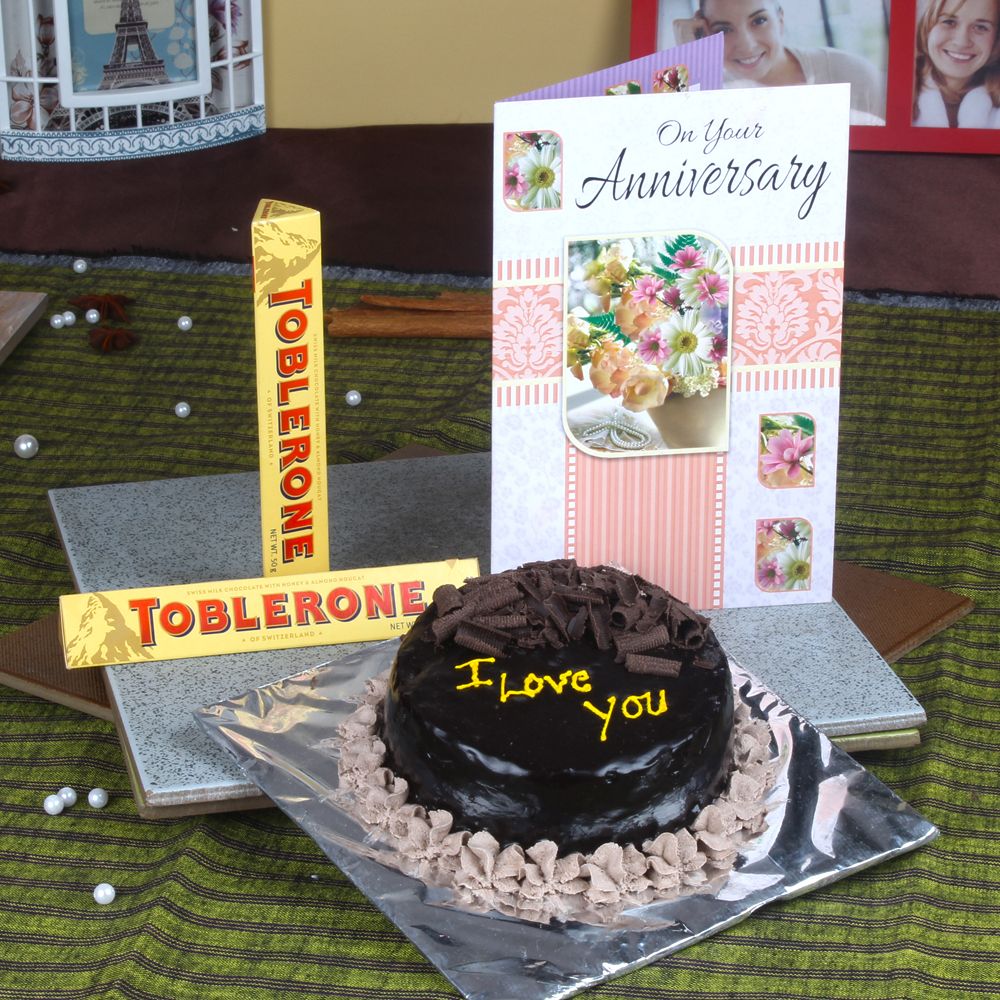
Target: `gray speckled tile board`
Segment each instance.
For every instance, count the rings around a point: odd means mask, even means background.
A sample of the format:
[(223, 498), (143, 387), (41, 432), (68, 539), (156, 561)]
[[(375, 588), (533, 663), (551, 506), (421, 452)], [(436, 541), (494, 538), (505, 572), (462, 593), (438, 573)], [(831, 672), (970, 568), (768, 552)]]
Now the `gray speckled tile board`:
[[(78, 590), (89, 591), (252, 577), (261, 573), (257, 476), (250, 473), (52, 490), (50, 502)], [(329, 646), (107, 667), (108, 685), (148, 808), (239, 800), (257, 793), (255, 785), (196, 727), (191, 708), (216, 702), (348, 653), (353, 646)], [(838, 605), (824, 604), (765, 609), (728, 609), (711, 615), (721, 640), (736, 658), (827, 734), (833, 736), (918, 726), (925, 721), (924, 711)], [(489, 565), (490, 455), (478, 454), (331, 466), (330, 472), (331, 566), (337, 569), (477, 556), (484, 571)]]

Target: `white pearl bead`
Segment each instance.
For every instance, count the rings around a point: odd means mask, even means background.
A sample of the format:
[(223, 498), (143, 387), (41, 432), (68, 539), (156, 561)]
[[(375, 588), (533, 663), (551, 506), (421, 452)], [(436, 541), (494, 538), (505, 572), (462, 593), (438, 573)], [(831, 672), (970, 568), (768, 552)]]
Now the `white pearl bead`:
[(193, 322), (190, 316), (183, 315), (178, 318), (177, 323), (178, 328), (183, 332), (187, 332), (191, 330), (193, 326)]
[(100, 312), (96, 309), (92, 308), (86, 311), (85, 318), (88, 323), (95, 324), (99, 322), (101, 318)]
[(72, 310), (67, 310), (62, 313), (63, 321), (65, 326), (71, 326), (75, 325), (76, 319), (76, 315)]
[(15, 440), (13, 446), (14, 453), (19, 457), (25, 459), (31, 459), (36, 455), (39, 449), (39, 445), (37, 440), (33, 435), (27, 434), (21, 434)]
[(362, 394), (356, 390), (349, 390), (345, 396), (345, 400), (348, 405), (354, 407), (358, 406), (362, 401)]
[(107, 790), (98, 787), (89, 791), (87, 799), (90, 806), (97, 809), (103, 808), (107, 803), (109, 798)]
[(43, 808), (46, 813), (53, 816), (58, 815), (63, 811), (65, 804), (61, 797), (57, 794), (51, 794), (46, 796), (43, 802)]
[(99, 883), (93, 891), (93, 897), (98, 904), (103, 905), (107, 905), (113, 902), (116, 896), (116, 891), (112, 885), (108, 883)]
[(174, 408), (175, 415), (180, 418), (185, 418), (189, 416), (191, 412), (190, 404), (184, 401), (181, 401), (176, 404)]
[(73, 261), (72, 268), (76, 274), (85, 274), (89, 267), (88, 262), (83, 259), (77, 259)]
[(60, 789), (57, 794), (58, 796), (65, 806), (69, 807), (74, 805), (77, 801), (77, 794), (73, 788), (67, 786)]
[(49, 318), (50, 326), (54, 329), (62, 329), (66, 323), (62, 313), (55, 313)]

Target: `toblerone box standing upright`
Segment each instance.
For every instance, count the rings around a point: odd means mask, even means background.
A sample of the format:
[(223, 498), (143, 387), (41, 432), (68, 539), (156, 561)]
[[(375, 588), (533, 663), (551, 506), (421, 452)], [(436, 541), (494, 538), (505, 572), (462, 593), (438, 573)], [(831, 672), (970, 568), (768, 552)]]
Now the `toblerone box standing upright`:
[(317, 573), (329, 571), (329, 531), (328, 524), (320, 214), (314, 210), (274, 199), (262, 199), (252, 222), (252, 232), (263, 576)]

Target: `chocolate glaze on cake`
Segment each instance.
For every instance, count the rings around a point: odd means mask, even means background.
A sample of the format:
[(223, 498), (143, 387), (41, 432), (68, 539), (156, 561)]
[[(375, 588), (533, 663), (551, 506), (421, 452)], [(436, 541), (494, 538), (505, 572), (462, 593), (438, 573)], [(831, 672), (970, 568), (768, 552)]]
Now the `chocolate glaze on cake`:
[(727, 659), (704, 619), (654, 584), (607, 567), (584, 569), (569, 561), (534, 564), (434, 592), (434, 603), (417, 619), (401, 646), (392, 670), (382, 727), (388, 766), (409, 782), (412, 802), (453, 813), (456, 828), (488, 831), (502, 843), (554, 840), (562, 851), (590, 851), (605, 842), (631, 843), (686, 824), (721, 790), (733, 717), (733, 689)]

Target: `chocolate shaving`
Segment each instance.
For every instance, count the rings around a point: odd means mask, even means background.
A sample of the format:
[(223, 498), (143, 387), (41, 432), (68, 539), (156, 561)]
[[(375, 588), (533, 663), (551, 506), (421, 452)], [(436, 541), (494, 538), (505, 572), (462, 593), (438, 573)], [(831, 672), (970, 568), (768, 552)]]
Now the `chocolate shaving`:
[(634, 605), (638, 599), (640, 594), (640, 586), (634, 576), (623, 576), (616, 577), (614, 582), (615, 588), (622, 603), (628, 606)]
[(585, 634), (589, 616), (589, 605), (583, 605), (577, 611), (567, 625), (567, 631), (571, 639), (578, 640), (582, 638)]
[(563, 585), (558, 585), (553, 588), (553, 593), (557, 595), (566, 602), (572, 604), (594, 604), (604, 602), (606, 599), (604, 594), (600, 592), (591, 592), (573, 588)]
[(439, 616), (444, 616), (453, 611), (459, 608), (463, 605), (463, 598), (458, 589), (452, 584), (443, 584), (436, 589), (433, 594), (433, 600), (438, 610)]
[(487, 656), (500, 656), (506, 647), (508, 639), (504, 633), (476, 622), (462, 622), (457, 629), (454, 640), (457, 644)]
[(509, 614), (505, 615), (489, 615), (474, 619), (476, 623), (481, 624), (490, 628), (505, 632), (510, 632), (527, 626), (528, 622), (527, 616), (523, 614)]
[(670, 596), (664, 591), (660, 591), (650, 596), (646, 610), (641, 618), (636, 624), (636, 630), (642, 632), (648, 631), (661, 621), (671, 602)]
[(617, 628), (627, 630), (635, 626), (644, 614), (644, 609), (640, 606), (634, 604), (630, 606), (625, 606), (619, 605), (611, 612), (610, 619), (612, 625)]
[(656, 647), (668, 645), (670, 640), (669, 631), (665, 625), (661, 624), (644, 633), (627, 633), (614, 635), (613, 640), (617, 649), (620, 653), (639, 652), (645, 652)]
[(542, 631), (541, 635), (545, 638), (546, 642), (553, 648), (558, 649), (564, 648), (567, 644), (562, 635), (551, 625), (547, 625)]
[(544, 606), (548, 614), (548, 619), (551, 624), (555, 626), (564, 639), (569, 639), (568, 626), (570, 618), (570, 614), (563, 601), (558, 596), (554, 594), (546, 600)]
[(705, 636), (705, 627), (693, 619), (687, 618), (678, 623), (673, 632), (673, 638), (677, 645), (690, 649), (698, 649), (704, 644)]
[(687, 610), (677, 602), (671, 602), (667, 616), (671, 637), (675, 643), (685, 648), (692, 649), (699, 649), (704, 643), (707, 620), (691, 611)]
[(698, 668), (710, 670), (716, 668), (717, 663), (701, 657), (696, 657), (693, 661), (693, 665)]
[(682, 665), (681, 661), (656, 656), (633, 653), (628, 653), (625, 658), (625, 667), (627, 671), (639, 674), (673, 677), (679, 676)]
[(599, 650), (606, 651), (612, 649), (612, 637), (610, 619), (610, 613), (606, 605), (591, 605), (589, 609), (589, 621), (596, 645)]
[(462, 620), (460, 614), (461, 608), (445, 616), (435, 619), (431, 624), (430, 629), (434, 640), (437, 644), (441, 644), (455, 634)]
[(521, 594), (516, 583), (511, 580), (501, 579), (492, 583), (487, 584), (478, 590), (472, 603), (477, 615), (503, 608), (520, 599)]

